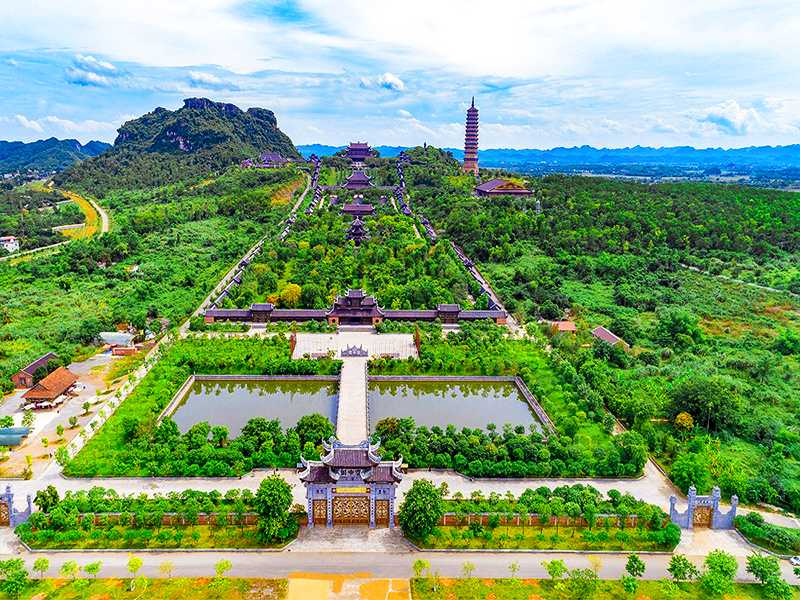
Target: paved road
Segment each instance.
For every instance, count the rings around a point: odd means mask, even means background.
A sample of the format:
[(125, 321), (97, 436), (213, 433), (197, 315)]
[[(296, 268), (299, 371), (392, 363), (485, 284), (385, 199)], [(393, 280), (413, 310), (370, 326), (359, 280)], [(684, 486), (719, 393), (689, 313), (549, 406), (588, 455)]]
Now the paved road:
[(88, 201), (99, 214), (101, 220), (101, 224), (100, 233), (106, 233), (110, 231), (110, 221), (109, 217), (107, 213), (95, 200), (86, 198)]
[[(413, 562), (418, 559), (429, 560), (432, 570), (447, 578), (461, 576), (464, 562), (472, 562), (475, 566), (474, 575), (478, 577), (509, 577), (509, 564), (516, 561), (520, 567), (518, 575), (523, 578), (548, 578), (542, 562), (547, 560), (562, 559), (569, 568), (595, 568), (602, 579), (618, 579), (624, 572), (627, 555), (578, 555), (571, 553), (425, 553), (322, 552), (318, 553), (296, 553), (286, 551), (277, 553), (263, 552), (234, 553), (230, 552), (202, 552), (138, 553), (144, 563), (140, 574), (150, 577), (162, 577), (157, 568), (163, 561), (171, 561), (174, 566), (174, 576), (193, 577), (213, 575), (215, 563), (224, 558), (230, 560), (233, 565), (229, 575), (237, 577), (284, 577), (308, 573), (331, 574), (360, 574), (366, 578), (402, 578), (411, 576)], [(126, 566), (130, 555), (125, 552), (102, 552), (60, 553), (50, 552), (24, 555), (27, 564), (31, 567), (36, 557), (44, 556), (50, 560), (50, 576), (56, 576), (59, 568), (66, 560), (76, 560), (80, 565), (99, 560), (103, 561), (102, 572), (103, 577), (129, 577)], [(645, 579), (660, 579), (668, 576), (669, 555), (641, 556), (646, 564)], [(795, 583), (799, 582), (785, 560), (782, 567), (784, 578)], [(737, 577), (740, 581), (753, 581), (744, 570), (742, 560)], [(702, 557), (689, 557), (698, 565), (702, 563)]]

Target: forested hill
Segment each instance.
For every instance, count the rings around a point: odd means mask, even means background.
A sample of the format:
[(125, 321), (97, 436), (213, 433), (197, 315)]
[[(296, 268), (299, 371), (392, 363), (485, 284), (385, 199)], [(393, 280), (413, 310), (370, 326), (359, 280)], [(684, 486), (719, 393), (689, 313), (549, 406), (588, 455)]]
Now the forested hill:
[(287, 157), (301, 157), (290, 138), (279, 130), (274, 112), (261, 108), (251, 108), (245, 111), (232, 104), (214, 102), (204, 98), (186, 99), (180, 109), (172, 111), (160, 107), (149, 113), (123, 124), (112, 148), (102, 155), (79, 164), (56, 177), (56, 184), (90, 190), (94, 194), (101, 194), (115, 188), (139, 188), (156, 186), (200, 176), (219, 170), (265, 151), (278, 152)]
[(27, 143), (16, 141), (0, 141), (0, 174), (31, 170), (47, 172), (52, 171), (59, 171), (70, 166), (79, 161), (99, 155), (110, 147), (108, 143), (97, 141), (91, 141), (84, 145), (74, 139), (59, 140), (55, 138), (50, 138)]

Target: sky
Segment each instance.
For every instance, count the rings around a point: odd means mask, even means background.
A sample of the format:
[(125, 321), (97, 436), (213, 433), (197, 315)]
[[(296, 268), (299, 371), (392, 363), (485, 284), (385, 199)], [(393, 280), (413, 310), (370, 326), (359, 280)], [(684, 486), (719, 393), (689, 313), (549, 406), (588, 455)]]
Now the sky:
[(473, 95), (480, 110), (480, 143), (483, 148), (544, 148), (587, 145), (608, 147), (655, 146), (736, 147), (800, 143), (800, 4), (795, 0), (618, 0), (612, 1), (558, 0), (405, 0), (401, 2), (366, 2), (359, 0), (41, 0), (4, 0), (0, 5), (0, 139), (29, 141), (50, 137), (113, 141), (120, 124), (160, 106), (176, 110), (186, 97), (207, 97), (246, 108), (257, 106), (274, 110), (280, 127), (296, 142), (341, 145), (357, 140), (386, 145), (431, 144), (448, 147), (463, 146), (464, 113)]

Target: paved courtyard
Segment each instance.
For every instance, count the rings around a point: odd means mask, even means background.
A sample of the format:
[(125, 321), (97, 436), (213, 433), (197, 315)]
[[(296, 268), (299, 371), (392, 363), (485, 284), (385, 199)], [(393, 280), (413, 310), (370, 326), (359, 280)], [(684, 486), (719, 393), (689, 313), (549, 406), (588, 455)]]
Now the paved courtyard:
[(413, 549), (404, 539), (399, 529), (378, 528), (372, 529), (365, 526), (347, 526), (339, 525), (331, 528), (321, 526), (310, 528), (302, 527), (296, 541), (291, 544), (289, 548), (290, 552), (323, 552), (327, 551), (350, 552), (375, 552), (408, 553)]
[(292, 358), (300, 358), (305, 355), (323, 354), (329, 351), (333, 351), (335, 358), (341, 358), (341, 351), (349, 347), (363, 347), (368, 353), (369, 357), (377, 357), (383, 355), (388, 355), (402, 359), (418, 356), (412, 334), (379, 334), (371, 328), (354, 328), (342, 327), (338, 333), (325, 334), (317, 333), (298, 333), (296, 346)]

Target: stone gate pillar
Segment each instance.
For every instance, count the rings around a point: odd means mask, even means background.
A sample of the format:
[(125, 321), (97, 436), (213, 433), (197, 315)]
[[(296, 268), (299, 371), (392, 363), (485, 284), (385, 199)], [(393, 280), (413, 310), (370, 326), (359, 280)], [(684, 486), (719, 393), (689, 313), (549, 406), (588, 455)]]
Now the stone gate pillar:
[(326, 526), (330, 528), (333, 526), (333, 518), (332, 495), (332, 489), (329, 485), (326, 489), (326, 493), (327, 521)]
[(369, 512), (370, 510), (369, 524), (370, 528), (375, 528), (376, 524), (375, 519), (375, 509), (376, 491), (375, 487), (370, 486), (369, 505)]
[(688, 504), (687, 515), (687, 528), (693, 529), (694, 516), (697, 493), (694, 484), (689, 489), (687, 495)]

